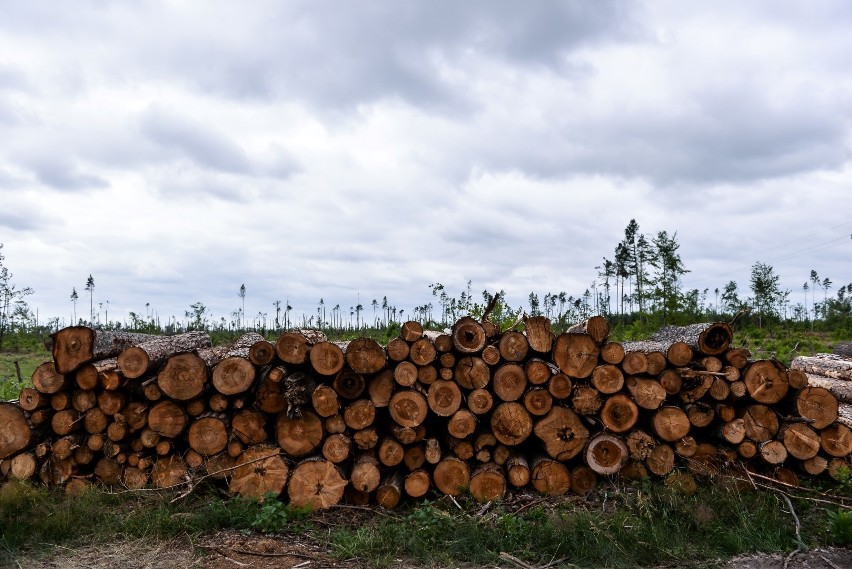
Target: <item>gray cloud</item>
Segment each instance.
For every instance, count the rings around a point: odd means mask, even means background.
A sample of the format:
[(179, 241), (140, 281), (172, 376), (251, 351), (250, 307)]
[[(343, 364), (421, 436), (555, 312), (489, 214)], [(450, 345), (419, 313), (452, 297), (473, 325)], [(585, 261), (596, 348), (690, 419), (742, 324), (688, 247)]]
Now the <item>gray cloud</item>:
[(97, 175), (91, 174), (83, 170), (78, 166), (60, 158), (45, 156), (30, 161), (29, 166), (35, 176), (41, 183), (61, 191), (69, 191), (105, 188), (110, 185), (106, 179)]

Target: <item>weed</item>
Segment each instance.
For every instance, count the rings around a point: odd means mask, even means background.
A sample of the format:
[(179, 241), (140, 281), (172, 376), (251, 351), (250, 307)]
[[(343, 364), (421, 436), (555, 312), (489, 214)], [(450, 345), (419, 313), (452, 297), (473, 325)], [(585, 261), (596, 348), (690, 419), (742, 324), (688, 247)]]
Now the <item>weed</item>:
[(835, 544), (841, 546), (847, 546), (852, 545), (852, 511), (839, 509), (837, 510), (828, 512), (830, 526), (830, 530)]
[(307, 531), (311, 526), (306, 520), (312, 512), (311, 508), (300, 508), (288, 505), (280, 501), (274, 493), (267, 493), (262, 502), (258, 502), (248, 498), (236, 498), (237, 501), (253, 503), (255, 511), (250, 523), (251, 528), (266, 533), (274, 533), (288, 529), (295, 532)]

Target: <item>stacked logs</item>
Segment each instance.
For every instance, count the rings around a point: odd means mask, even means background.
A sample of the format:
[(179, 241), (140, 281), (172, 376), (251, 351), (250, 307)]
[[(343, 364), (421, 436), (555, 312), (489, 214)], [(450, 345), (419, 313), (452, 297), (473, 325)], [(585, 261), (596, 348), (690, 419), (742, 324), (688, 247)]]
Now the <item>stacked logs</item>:
[(819, 353), (814, 356), (799, 356), (793, 359), (790, 368), (807, 374), (809, 385), (820, 387), (827, 390), (839, 400), (838, 421), (848, 427), (852, 428), (852, 351), (850, 347), (852, 343), (846, 342), (835, 345), (833, 354)]
[(104, 332), (76, 326), (55, 333), (53, 360), (39, 367), (16, 403), (0, 403), (0, 477), (33, 478), (75, 492), (94, 481), (131, 488), (189, 486), (203, 477), (226, 481), (232, 493), (258, 498), (285, 493), (292, 504), (324, 507), (344, 501), (394, 507), (406, 497), (421, 498), (433, 489), (452, 496), (467, 490), (479, 501), (497, 500), (513, 489), (529, 487), (546, 494), (587, 493), (601, 476), (713, 475), (727, 465), (742, 464), (794, 484), (798, 474), (834, 473), (848, 462), (852, 446), (852, 430), (838, 418), (838, 399), (823, 387), (809, 386), (807, 373), (770, 360), (754, 361), (747, 349), (731, 348), (732, 329), (723, 323), (664, 328), (646, 342), (609, 343), (607, 320), (596, 316), (555, 337), (546, 317), (525, 318), (523, 330), (501, 331), (489, 321), (463, 317), (446, 333), (425, 332), (417, 322), (404, 323), (399, 336), (383, 347), (367, 337), (338, 345), (316, 331), (295, 330), (282, 334), (274, 344), (255, 334), (246, 334), (231, 346), (213, 348), (204, 332), (160, 337)]

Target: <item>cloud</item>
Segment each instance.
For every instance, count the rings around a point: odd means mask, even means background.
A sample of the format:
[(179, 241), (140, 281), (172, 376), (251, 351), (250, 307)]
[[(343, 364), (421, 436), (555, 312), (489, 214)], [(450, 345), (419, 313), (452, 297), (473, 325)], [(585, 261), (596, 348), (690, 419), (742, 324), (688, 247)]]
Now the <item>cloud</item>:
[(40, 182), (54, 189), (65, 191), (96, 189), (109, 187), (109, 182), (103, 177), (89, 173), (78, 166), (60, 158), (45, 156), (30, 160), (29, 166), (33, 173)]

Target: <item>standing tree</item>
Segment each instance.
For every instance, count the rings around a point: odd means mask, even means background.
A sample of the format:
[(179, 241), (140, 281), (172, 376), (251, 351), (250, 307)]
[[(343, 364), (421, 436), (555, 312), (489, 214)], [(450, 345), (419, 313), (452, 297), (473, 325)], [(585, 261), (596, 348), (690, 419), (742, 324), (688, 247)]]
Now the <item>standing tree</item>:
[(245, 303), (246, 289), (245, 284), (241, 284), (238, 295), (241, 299), (241, 305), (242, 323), (241, 328), (245, 329)]
[(11, 318), (14, 312), (28, 312), (28, 308), (23, 298), (33, 293), (32, 289), (28, 287), (19, 290), (11, 281), (13, 276), (3, 264), (4, 257), (2, 253), (3, 244), (0, 242), (0, 350), (2, 350), (5, 335), (10, 326)]
[(680, 245), (677, 241), (677, 232), (670, 235), (664, 230), (659, 232), (652, 240), (657, 253), (655, 257), (650, 262), (657, 270), (655, 277), (655, 288), (652, 294), (657, 300), (662, 311), (663, 323), (666, 323), (668, 318), (680, 309), (682, 297), (681, 290), (681, 277), (688, 272), (685, 268), (678, 252)]
[[(820, 279), (817, 272), (812, 269), (810, 273), (810, 280), (812, 284), (811, 291), (812, 289), (812, 300), (813, 320), (817, 320), (817, 306), (815, 300), (815, 293), (816, 289), (820, 284)], [(813, 327), (813, 321), (812, 322)]]
[(807, 281), (803, 284), (804, 297), (805, 299), (805, 317), (808, 318), (807, 299), (807, 293), (809, 289), (809, 285)]
[(762, 328), (762, 318), (764, 314), (771, 316), (778, 314), (778, 308), (786, 298), (788, 293), (782, 292), (779, 285), (780, 281), (780, 277), (775, 274), (772, 266), (757, 261), (752, 267), (750, 287), (754, 295), (753, 299), (758, 312), (758, 326)]
[(281, 300), (277, 300), (273, 302), (273, 306), (274, 306), (276, 310), (275, 323), (275, 328), (277, 332), (280, 328), (280, 322), (279, 318), (281, 309)]
[(736, 282), (732, 280), (726, 284), (722, 292), (721, 298), (723, 311), (728, 314), (735, 314), (741, 307), (742, 303), (738, 295), (738, 286)]
[(72, 303), (72, 324), (76, 324), (77, 320), (76, 313), (76, 304), (78, 300), (78, 294), (75, 287), (72, 287), (72, 292), (70, 296), (70, 299)]
[(825, 318), (827, 312), (826, 308), (827, 302), (827, 293), (833, 283), (830, 279), (826, 277), (821, 283), (824, 290), (823, 314), (823, 318)]
[(86, 281), (85, 290), (89, 292), (90, 296), (90, 323), (94, 324), (93, 296), (93, 292), (95, 287), (95, 283), (91, 273)]

